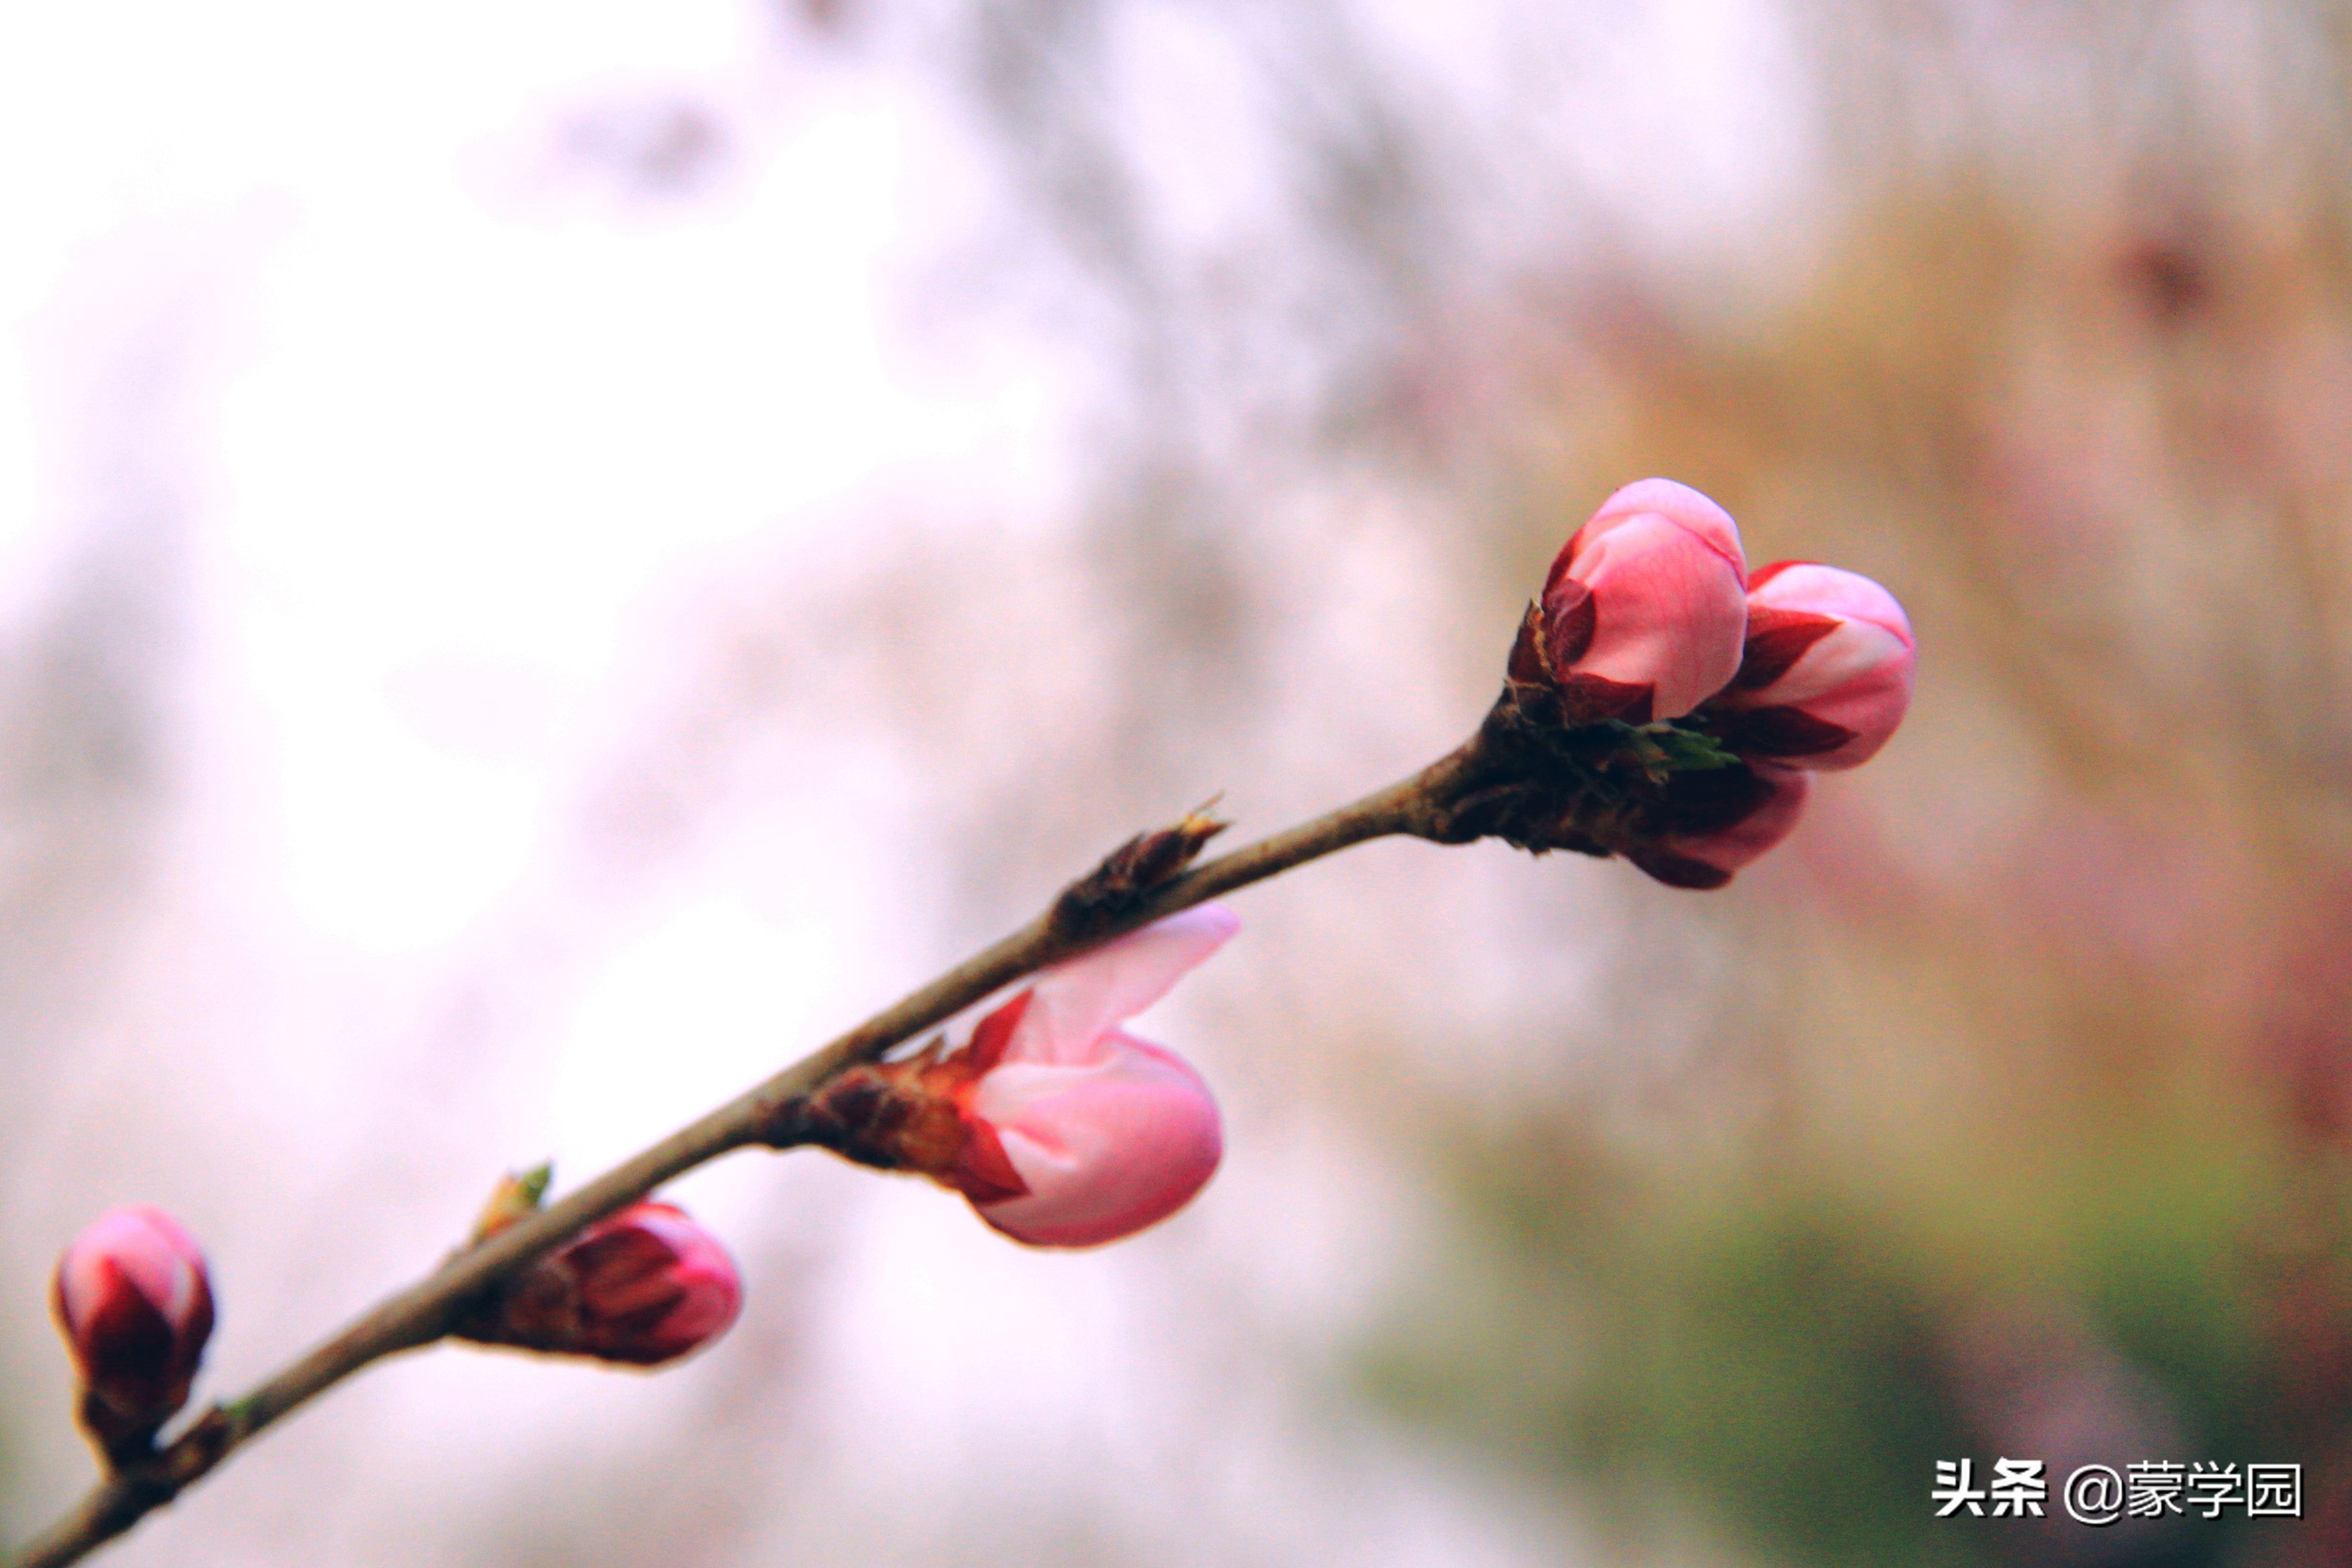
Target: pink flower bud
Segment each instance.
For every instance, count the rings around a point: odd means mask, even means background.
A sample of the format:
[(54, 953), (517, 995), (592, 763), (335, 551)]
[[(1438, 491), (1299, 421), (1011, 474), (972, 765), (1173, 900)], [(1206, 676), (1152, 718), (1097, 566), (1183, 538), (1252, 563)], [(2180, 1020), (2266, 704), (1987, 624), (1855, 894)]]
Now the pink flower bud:
[(1811, 784), (1811, 774), (1764, 762), (1750, 762), (1745, 768), (1692, 776), (1706, 782), (1716, 797), (1703, 809), (1687, 811), (1678, 829), (1625, 851), (1627, 858), (1655, 879), (1674, 887), (1702, 890), (1718, 888), (1731, 880), (1733, 874), (1784, 840), (1796, 826)]
[(1916, 644), (1906, 613), (1885, 587), (1855, 574), (1816, 563), (1782, 561), (1759, 571), (1751, 582), (1746, 652), (1738, 677), (1709, 705), (1726, 744), (1744, 755), (1774, 758), (1805, 769), (1837, 770), (1865, 763), (1892, 736), (1908, 708), (1914, 679)]
[(1701, 493), (1671, 480), (1652, 478), (1624, 487), (1611, 496), (1559, 553), (1511, 662), (1513, 680), (1547, 682), (1559, 693), (1563, 720), (1572, 727), (1614, 719), (1635, 724), (1684, 716), (1730, 680), (1738, 670), (1748, 611), (1744, 592), (1745, 563), (1737, 529), (1729, 515)]
[(202, 1250), (175, 1220), (156, 1207), (126, 1205), (109, 1210), (82, 1231), (61, 1255), (53, 1280), (52, 1306), (84, 1384), (82, 1422), (110, 1456), (143, 1451), (163, 1422), (184, 1405), (214, 1321), (214, 1308)]
[(588, 1226), (513, 1279), (501, 1298), (461, 1326), (459, 1335), (478, 1342), (650, 1366), (685, 1355), (719, 1338), (735, 1321), (742, 1300), (740, 1279), (730, 1258), (717, 1238), (672, 1205), (640, 1202)]
[(1035, 1246), (1084, 1247), (1112, 1241), (1156, 1223), (1189, 1202), (1213, 1173), (1222, 1152), (1221, 1121), (1213, 1096), (1197, 1071), (1178, 1057), (1117, 1026), (1160, 998), (1182, 974), (1209, 957), (1239, 929), (1235, 917), (1219, 906), (1203, 906), (1169, 918), (1042, 973), (1034, 985), (982, 1020), (970, 1047), (978, 1072), (960, 1098), (968, 1136), (957, 1168), (944, 1178), (965, 1192), (985, 1221), (1015, 1239)]

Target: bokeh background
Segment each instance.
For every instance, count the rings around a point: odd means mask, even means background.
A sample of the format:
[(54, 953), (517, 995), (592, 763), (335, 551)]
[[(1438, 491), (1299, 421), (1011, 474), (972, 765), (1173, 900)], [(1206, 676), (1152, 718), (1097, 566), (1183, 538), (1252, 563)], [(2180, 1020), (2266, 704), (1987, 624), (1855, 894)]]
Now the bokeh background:
[[(1616, 484), (1663, 472), (1730, 506), (1757, 560), (1825, 557), (1894, 586), (1926, 650), (1914, 717), (1871, 768), (1825, 780), (1792, 843), (1717, 895), (1670, 892), (1618, 864), (1381, 843), (1239, 896), (1245, 934), (1148, 1021), (1208, 1072), (1228, 1110), (1226, 1168), (1176, 1221), (1099, 1254), (1024, 1254), (941, 1193), (807, 1154), (730, 1160), (674, 1189), (737, 1248), (751, 1310), (717, 1350), (654, 1378), (463, 1350), (409, 1356), (333, 1392), (112, 1552), (121, 1564), (1137, 1565), (2341, 1564), (2352, 1547), (2352, 6), (2304, 0), (753, 0), (345, 6), (0, 5), (0, 1541), (30, 1535), (89, 1481), (44, 1290), (57, 1248), (105, 1205), (161, 1203), (206, 1241), (224, 1311), (202, 1394), (226, 1397), (440, 1255), (502, 1170), (551, 1155), (575, 1180), (717, 1101), (1008, 927), (1113, 842), (1208, 798), (1257, 834), (1382, 784), (1453, 745), (1491, 699), (1517, 610), (1569, 529)], [(1932, 1518), (1937, 1458), (2302, 1462), (2305, 1519), (2117, 1527)]]

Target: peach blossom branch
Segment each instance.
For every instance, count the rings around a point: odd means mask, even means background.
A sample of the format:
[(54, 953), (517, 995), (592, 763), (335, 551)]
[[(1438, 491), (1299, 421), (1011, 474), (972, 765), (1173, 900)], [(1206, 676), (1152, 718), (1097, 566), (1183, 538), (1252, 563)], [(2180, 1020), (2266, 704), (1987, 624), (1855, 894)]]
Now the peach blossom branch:
[(277, 1421), (368, 1364), (445, 1339), (470, 1306), (583, 1227), (644, 1197), (665, 1182), (731, 1151), (760, 1144), (782, 1150), (809, 1142), (799, 1110), (828, 1083), (1029, 973), (1181, 910), (1369, 839), (1402, 833), (1445, 839), (1447, 815), (1484, 771), (1476, 741), (1403, 781), (1303, 824), (1186, 870), (1200, 847), (1223, 826), (1196, 815), (1171, 828), (1139, 836), (1061, 893), (1045, 913), (803, 1059), (549, 1205), (459, 1250), (425, 1278), (386, 1299), (239, 1399), (215, 1406), (168, 1446), (115, 1468), (68, 1515), (19, 1550), (14, 1568), (55, 1568), (76, 1562), (170, 1501)]
[[(911, 1037), (1024, 976), (1199, 903), (1367, 839), (1402, 833), (1451, 844), (1493, 836), (1526, 850), (1622, 855), (1656, 880), (1688, 889), (1719, 888), (1793, 827), (1814, 771), (1853, 766), (1893, 734), (1910, 701), (1916, 647), (1902, 607), (1880, 585), (1831, 567), (1782, 562), (1748, 575), (1733, 520), (1706, 496), (1666, 479), (1645, 479), (1615, 491), (1561, 550), (1510, 651), (1502, 693), (1469, 742), (1416, 774), (1328, 814), (1196, 868), (1192, 860), (1223, 826), (1198, 814), (1122, 846), (1024, 927), (797, 1063), (544, 1209), (510, 1217), (236, 1402), (212, 1409), (161, 1451), (148, 1452), (154, 1423), (185, 1391), (173, 1363), (110, 1385), (90, 1426), (111, 1460), (110, 1472), (68, 1517), (21, 1551), (17, 1568), (69, 1564), (167, 1502), (278, 1419), (369, 1363), (467, 1329), (523, 1268), (673, 1177), (742, 1146), (841, 1145), (850, 1124), (821, 1100), (830, 1086), (856, 1100), (855, 1074)], [(94, 1246), (181, 1249), (151, 1214), (121, 1215)], [(91, 1294), (67, 1286), (95, 1276), (91, 1267), (60, 1272), (60, 1300)], [(191, 1300), (180, 1326), (191, 1347), (203, 1342)], [(78, 1356), (99, 1360), (92, 1340), (75, 1339)]]

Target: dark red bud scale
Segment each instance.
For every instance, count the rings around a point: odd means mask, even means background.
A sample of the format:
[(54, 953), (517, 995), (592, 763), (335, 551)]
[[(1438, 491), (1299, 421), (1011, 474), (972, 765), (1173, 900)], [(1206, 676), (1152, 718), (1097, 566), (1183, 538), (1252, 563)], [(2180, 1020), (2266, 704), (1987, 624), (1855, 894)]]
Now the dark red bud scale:
[[(74, 1330), (74, 1347), (89, 1371), (98, 1374), (104, 1398), (127, 1409), (149, 1409), (166, 1400), (174, 1377), (175, 1336), (170, 1324), (110, 1259), (100, 1259), (93, 1268), (99, 1280), (94, 1306)], [(54, 1310), (62, 1321), (66, 1311), (62, 1289), (53, 1289)]]
[(1780, 679), (1816, 643), (1837, 629), (1842, 623), (1836, 616), (1750, 605), (1741, 667), (1730, 685), (1734, 690), (1757, 690)]
[(1833, 752), (1854, 738), (1856, 731), (1790, 706), (1780, 706), (1719, 715), (1713, 720), (1721, 742), (1740, 754), (1776, 759), (1791, 759), (1821, 755)]
[(1587, 585), (1571, 578), (1559, 578), (1556, 586), (1548, 587), (1542, 604), (1544, 625), (1544, 650), (1549, 672), (1555, 680), (1562, 679), (1590, 647), (1597, 626), (1598, 608), (1595, 595)]
[(943, 1037), (907, 1059), (864, 1067), (844, 1075), (797, 1110), (796, 1136), (869, 1167), (926, 1173), (982, 1203), (1024, 1196), (1029, 1190), (1004, 1153), (995, 1131), (968, 1111), (972, 1089), (982, 1076), (998, 1066), (1034, 993), (1025, 989), (982, 1018), (964, 1050), (947, 1052)]

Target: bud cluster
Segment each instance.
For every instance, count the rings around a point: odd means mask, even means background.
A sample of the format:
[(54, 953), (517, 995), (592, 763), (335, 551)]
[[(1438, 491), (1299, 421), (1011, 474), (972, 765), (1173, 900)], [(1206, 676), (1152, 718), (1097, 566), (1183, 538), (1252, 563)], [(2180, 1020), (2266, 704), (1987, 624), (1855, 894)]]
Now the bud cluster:
[(1652, 478), (1612, 494), (1560, 551), (1511, 651), (1504, 690), (1471, 747), (1461, 784), (1438, 808), (1425, 836), (1450, 843), (1493, 836), (1538, 853), (1557, 847), (1601, 856), (1621, 854), (1658, 880), (1681, 888), (1716, 889), (1794, 829), (1816, 772), (1857, 766), (1876, 752), (1900, 723), (1909, 702), (1916, 648), (1906, 616), (1893, 596), (1872, 580), (1826, 565), (1782, 561), (1748, 574), (1734, 521), (1708, 498), (1675, 482)]
[[(1881, 749), (1906, 716), (1916, 648), (1904, 609), (1875, 582), (1817, 563), (1780, 562), (1749, 574), (1733, 519), (1696, 490), (1654, 478), (1612, 494), (1559, 552), (1511, 647), (1503, 692), (1468, 745), (1413, 780), (1327, 819), (1362, 836), (1402, 828), (1449, 844), (1493, 836), (1527, 849), (1623, 856), (1657, 880), (1680, 888), (1717, 888), (1792, 831), (1817, 773), (1859, 766)], [(782, 1147), (813, 1142), (868, 1166), (922, 1173), (963, 1195), (989, 1226), (1028, 1246), (1081, 1248), (1124, 1237), (1174, 1214), (1213, 1176), (1223, 1152), (1219, 1112), (1206, 1083), (1183, 1058), (1121, 1027), (1234, 936), (1238, 923), (1224, 909), (1204, 903), (1037, 971), (1019, 992), (909, 1056), (833, 1071), (815, 1089), (772, 1108), (755, 1099), (760, 1136)], [(619, 1209), (488, 1284), (425, 1327), (481, 1342), (648, 1367), (687, 1355), (723, 1335), (741, 1310), (742, 1284), (723, 1245), (676, 1206), (648, 1199)], [(118, 1469), (152, 1459), (157, 1432), (186, 1402), (215, 1320), (212, 1289), (197, 1244), (162, 1210), (131, 1205), (106, 1212), (68, 1246), (54, 1275), (54, 1309), (80, 1377), (80, 1422)], [(1179, 877), (1223, 825), (1196, 811), (1174, 827), (1139, 837), (1065, 892), (1042, 924), (1050, 952), (1139, 917), (1144, 901)], [(502, 1182), (474, 1230), (477, 1243), (536, 1213), (550, 1175), (545, 1167)], [(1305, 837), (1213, 886), (1233, 887), (1348, 841), (1336, 827), (1309, 852)]]

